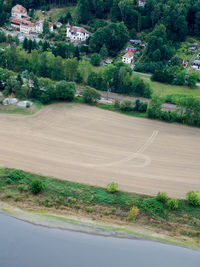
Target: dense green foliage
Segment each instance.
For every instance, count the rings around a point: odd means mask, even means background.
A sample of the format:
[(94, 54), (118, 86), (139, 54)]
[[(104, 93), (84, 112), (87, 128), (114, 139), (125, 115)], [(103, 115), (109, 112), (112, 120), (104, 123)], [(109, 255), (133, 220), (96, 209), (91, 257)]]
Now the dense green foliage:
[(200, 206), (200, 191), (194, 192), (196, 191), (190, 191), (192, 192), (188, 192), (187, 195), (187, 199), (189, 203), (190, 204), (194, 206)]
[(101, 97), (100, 93), (95, 89), (89, 86), (85, 86), (82, 92), (81, 93), (81, 94), (83, 97), (84, 102), (89, 104), (93, 104), (97, 102), (97, 99), (98, 101)]
[(43, 190), (44, 192), (45, 187), (42, 180), (40, 179), (34, 179), (30, 184), (30, 191), (34, 194), (36, 195), (42, 192)]

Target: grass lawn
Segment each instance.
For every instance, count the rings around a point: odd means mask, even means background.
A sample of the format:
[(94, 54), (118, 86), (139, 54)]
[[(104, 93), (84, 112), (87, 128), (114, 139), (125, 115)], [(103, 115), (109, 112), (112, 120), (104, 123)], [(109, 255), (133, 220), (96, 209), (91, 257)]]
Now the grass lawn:
[(195, 89), (190, 89), (189, 87), (185, 86), (179, 86), (167, 84), (162, 83), (154, 81), (150, 81), (152, 80), (148, 77), (141, 74), (136, 74), (139, 75), (140, 75), (144, 81), (147, 81), (150, 85), (153, 91), (153, 94), (157, 94), (162, 96), (165, 97), (169, 95), (175, 94), (176, 95), (191, 95), (195, 97), (200, 97), (200, 87), (198, 87)]
[(35, 101), (33, 106), (29, 108), (24, 108), (18, 107), (14, 105), (10, 105), (4, 106), (5, 105), (0, 105), (0, 113), (13, 114), (30, 115), (34, 114), (35, 113), (43, 107), (43, 106), (40, 101)]
[(68, 13), (66, 12), (70, 12), (72, 16), (75, 14), (75, 6), (66, 6), (68, 7), (58, 8), (53, 8), (49, 11), (47, 11), (45, 15), (42, 14), (42, 10), (37, 10), (36, 9), (34, 18), (37, 20), (38, 19), (45, 19), (49, 20), (50, 17), (53, 23), (56, 23), (61, 16), (64, 16)]

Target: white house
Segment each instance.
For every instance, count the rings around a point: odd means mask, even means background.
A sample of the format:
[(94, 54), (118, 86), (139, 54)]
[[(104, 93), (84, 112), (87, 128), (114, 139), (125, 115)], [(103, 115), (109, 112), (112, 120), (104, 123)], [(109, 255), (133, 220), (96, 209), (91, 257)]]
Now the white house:
[(66, 27), (66, 37), (70, 39), (72, 41), (86, 41), (86, 39), (92, 34), (87, 31), (87, 30), (82, 27), (72, 26), (71, 27), (69, 23), (68, 23)]
[(125, 63), (130, 64), (133, 62), (133, 58), (134, 54), (133, 52), (128, 52), (122, 57), (122, 61)]
[(43, 22), (45, 21), (42, 20), (38, 20), (40, 21), (37, 21), (35, 25), (35, 29), (36, 33), (41, 34), (43, 33)]
[(29, 20), (31, 18), (27, 15), (27, 11), (26, 8), (25, 8), (21, 5), (17, 5), (13, 7), (11, 11), (11, 16), (14, 18), (25, 19)]

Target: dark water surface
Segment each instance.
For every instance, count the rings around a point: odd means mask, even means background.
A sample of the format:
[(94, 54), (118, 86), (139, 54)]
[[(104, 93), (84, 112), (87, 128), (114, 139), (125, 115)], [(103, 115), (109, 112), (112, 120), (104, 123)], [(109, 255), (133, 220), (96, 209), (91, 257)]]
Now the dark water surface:
[(55, 229), (50, 229), (43, 227), (33, 225), (13, 218), (0, 213), (0, 267), (89, 267), (176, 267), (200, 267), (200, 252), (170, 245), (163, 244), (156, 242), (140, 240), (133, 240), (90, 235), (86, 234)]

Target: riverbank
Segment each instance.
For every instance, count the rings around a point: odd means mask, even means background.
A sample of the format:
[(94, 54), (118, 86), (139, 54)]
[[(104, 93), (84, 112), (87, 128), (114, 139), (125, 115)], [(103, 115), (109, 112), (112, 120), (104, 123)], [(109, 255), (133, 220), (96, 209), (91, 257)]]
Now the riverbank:
[(192, 243), (178, 240), (178, 239), (170, 237), (163, 233), (159, 233), (155, 232), (149, 227), (143, 227), (137, 224), (132, 225), (128, 224), (118, 224), (110, 220), (101, 220), (103, 221), (88, 218), (82, 215), (77, 216), (75, 212), (70, 212), (68, 215), (57, 212), (57, 214), (50, 210), (28, 209), (23, 209), (19, 207), (10, 205), (10, 204), (0, 201), (0, 213), (10, 216), (15, 218), (35, 225), (42, 226), (49, 228), (73, 231), (83, 233), (108, 237), (112, 237), (138, 240), (149, 240), (164, 243), (168, 243), (177, 246), (184, 247), (200, 251), (200, 246), (197, 246)]
[[(200, 249), (199, 231), (200, 221), (200, 213), (199, 208), (192, 207), (184, 200), (179, 200), (179, 209), (172, 211), (167, 209), (166, 205), (161, 203), (154, 197), (119, 191), (113, 195), (104, 188), (63, 181), (48, 177), (44, 177), (34, 174), (14, 171), (7, 169), (0, 169), (0, 189), (1, 211), (12, 216), (38, 224), (44, 225), (50, 227), (54, 227), (97, 234), (109, 235), (123, 237), (135, 238), (136, 236), (154, 239), (196, 249)], [(35, 179), (40, 179), (44, 186), (44, 191), (35, 195), (30, 192), (30, 184)], [(139, 210), (139, 214), (134, 221), (127, 220), (130, 210), (133, 206), (137, 206)]]

